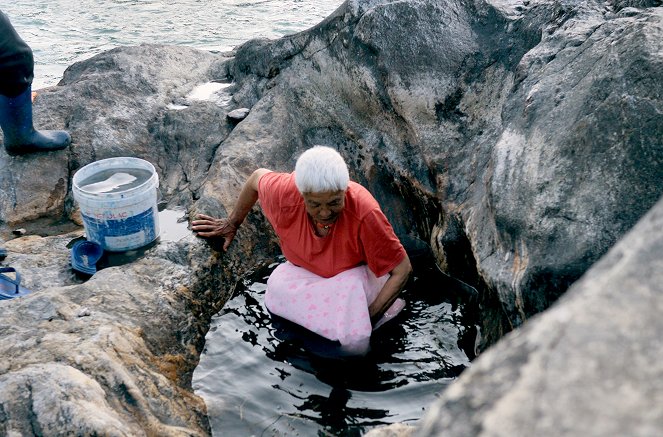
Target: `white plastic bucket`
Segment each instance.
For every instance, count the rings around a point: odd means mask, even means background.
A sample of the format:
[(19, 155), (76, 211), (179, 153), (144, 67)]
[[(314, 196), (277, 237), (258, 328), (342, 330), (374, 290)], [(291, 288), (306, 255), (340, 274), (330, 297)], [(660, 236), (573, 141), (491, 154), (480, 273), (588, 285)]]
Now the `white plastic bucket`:
[[(98, 243), (107, 251), (120, 252), (139, 248), (156, 240), (160, 233), (157, 204), (158, 175), (153, 165), (142, 159), (130, 157), (118, 157), (97, 161), (87, 165), (76, 172), (73, 178), (73, 195), (80, 208), (88, 240)], [(130, 169), (140, 169), (150, 171), (150, 176), (146, 181), (125, 190), (117, 190), (113, 192), (97, 192), (86, 190), (87, 185), (81, 187), (81, 183), (102, 172), (109, 172)]]

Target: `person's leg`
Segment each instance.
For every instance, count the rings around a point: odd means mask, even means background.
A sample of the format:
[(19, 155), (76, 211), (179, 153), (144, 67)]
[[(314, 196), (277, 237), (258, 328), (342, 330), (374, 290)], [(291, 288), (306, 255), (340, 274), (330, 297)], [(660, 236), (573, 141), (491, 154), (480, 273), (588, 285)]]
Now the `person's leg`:
[(22, 93), (15, 97), (0, 96), (0, 124), (4, 137), (4, 147), (9, 154), (14, 155), (63, 149), (71, 143), (70, 135), (65, 131), (46, 130), (38, 131), (34, 129), (33, 124), (31, 93), (31, 86)]
[(69, 134), (64, 131), (36, 131), (33, 126), (31, 83), (33, 79), (34, 62), (32, 52), (28, 45), (18, 35), (5, 14), (0, 11), (0, 78), (0, 127), (3, 131), (5, 148), (9, 154), (15, 155), (43, 151), (59, 150), (65, 148), (71, 141)]
[[(389, 277), (388, 274), (378, 278), (366, 267), (365, 269), (366, 279), (364, 289), (366, 293), (367, 301), (369, 306), (373, 302)], [(381, 318), (377, 321), (373, 327), (373, 330), (377, 329), (394, 318), (403, 310), (406, 305), (405, 301), (401, 298), (397, 298), (384, 313)]]
[(8, 17), (0, 10), (0, 94), (9, 97), (14, 97), (25, 91), (31, 84), (33, 80), (34, 70), (34, 62), (32, 50), (21, 38), (12, 25)]
[(269, 311), (308, 329), (326, 338), (339, 341), (348, 352), (363, 354), (367, 351), (372, 328), (368, 311), (368, 299), (374, 299), (386, 280), (386, 277), (379, 278), (367, 273), (368, 269), (364, 265), (348, 270), (330, 278), (324, 278), (289, 263), (284, 263), (276, 268), (268, 279), (265, 303)]
[[(314, 318), (318, 309), (330, 303), (325, 301), (328, 296), (321, 296), (317, 292), (326, 279), (306, 270), (287, 262), (278, 266), (269, 277), (267, 283), (267, 290), (265, 296), (265, 305), (270, 312), (298, 324), (331, 340), (337, 340), (327, 326)], [(328, 310), (321, 313), (328, 316)]]

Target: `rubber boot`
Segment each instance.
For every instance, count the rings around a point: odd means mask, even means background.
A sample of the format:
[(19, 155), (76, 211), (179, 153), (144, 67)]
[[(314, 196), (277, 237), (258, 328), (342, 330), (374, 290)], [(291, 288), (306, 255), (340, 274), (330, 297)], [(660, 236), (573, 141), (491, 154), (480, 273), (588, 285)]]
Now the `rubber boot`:
[(9, 155), (18, 155), (36, 152), (43, 152), (63, 149), (71, 144), (71, 136), (65, 131), (56, 131), (50, 130), (36, 131), (33, 126), (32, 107), (32, 97), (30, 85), (22, 94), (11, 98), (0, 94), (0, 123), (4, 136), (4, 147)]

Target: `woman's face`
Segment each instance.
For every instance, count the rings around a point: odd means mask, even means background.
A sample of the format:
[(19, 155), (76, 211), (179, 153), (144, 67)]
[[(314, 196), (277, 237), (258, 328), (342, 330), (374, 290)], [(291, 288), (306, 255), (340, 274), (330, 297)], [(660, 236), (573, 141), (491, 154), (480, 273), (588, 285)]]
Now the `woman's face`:
[(306, 210), (308, 214), (312, 217), (314, 221), (323, 225), (328, 225), (333, 223), (337, 220), (345, 205), (345, 190), (314, 193), (302, 193)]

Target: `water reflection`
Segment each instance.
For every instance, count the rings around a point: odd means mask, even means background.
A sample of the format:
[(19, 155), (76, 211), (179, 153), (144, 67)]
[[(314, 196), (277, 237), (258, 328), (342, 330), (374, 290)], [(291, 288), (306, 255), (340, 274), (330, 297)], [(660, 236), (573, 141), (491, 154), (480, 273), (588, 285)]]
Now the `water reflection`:
[(371, 351), (365, 358), (339, 356), (339, 346), (283, 319), (271, 316), (263, 305), (266, 278), (274, 265), (243, 281), (221, 312), (215, 316), (200, 363), (194, 374), (193, 380), (195, 392), (205, 399), (214, 435), (299, 435), (303, 436), (318, 435), (351, 436), (363, 434), (372, 427), (398, 422), (414, 422), (423, 416), (425, 410), (435, 399), (438, 393), (469, 365), (469, 357), (458, 345), (464, 337), (475, 334), (473, 322), (468, 320), (466, 306), (457, 290), (453, 290), (432, 271), (415, 267), (415, 278), (404, 293), (408, 305), (391, 324), (387, 324), (374, 333), (371, 343)]

